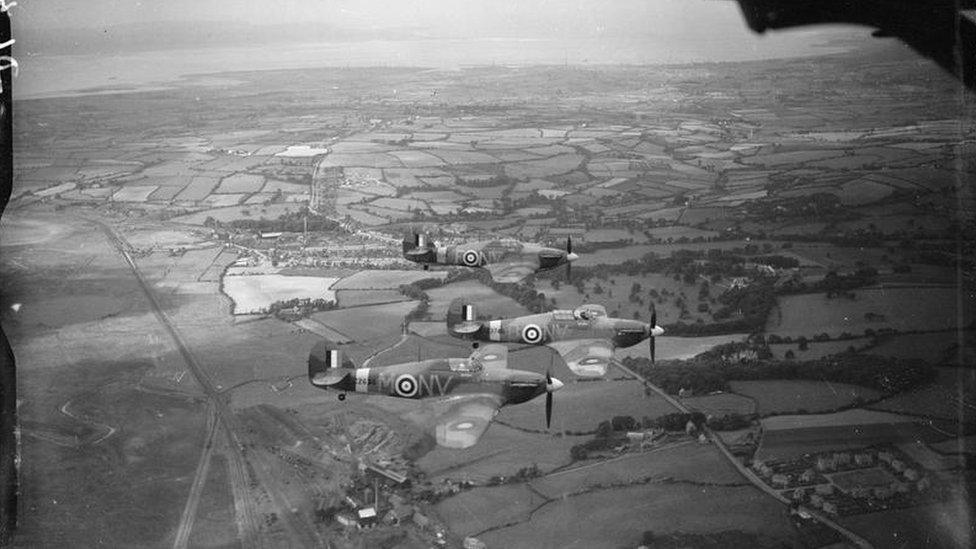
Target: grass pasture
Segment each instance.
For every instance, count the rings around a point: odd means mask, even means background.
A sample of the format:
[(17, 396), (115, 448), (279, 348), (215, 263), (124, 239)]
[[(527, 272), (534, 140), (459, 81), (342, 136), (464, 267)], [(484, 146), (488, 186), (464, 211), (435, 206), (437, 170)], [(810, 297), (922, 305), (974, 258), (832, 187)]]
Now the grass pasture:
[(343, 278), (333, 285), (332, 290), (367, 290), (398, 289), (400, 285), (409, 284), (419, 280), (430, 279), (443, 279), (447, 275), (446, 271), (400, 270), (364, 270)]
[(351, 337), (358, 341), (370, 340), (393, 334), (399, 334), (404, 316), (417, 307), (418, 301), (407, 301), (396, 303), (358, 307), (347, 309), (320, 312), (312, 315), (314, 320)]
[(551, 499), (558, 499), (602, 487), (634, 484), (646, 479), (700, 482), (706, 484), (734, 484), (743, 482), (736, 470), (729, 464), (713, 446), (703, 446), (692, 440), (660, 446), (641, 452), (628, 453), (617, 458), (585, 464), (556, 472), (530, 482), (534, 491)]
[(265, 180), (263, 176), (250, 174), (234, 174), (222, 179), (219, 185), (213, 192), (216, 193), (252, 193), (260, 191), (265, 184)]
[(796, 360), (813, 360), (845, 352), (852, 347), (856, 350), (861, 350), (871, 345), (871, 338), (862, 337), (858, 338), (839, 340), (834, 340), (819, 342), (809, 342), (807, 350), (799, 350), (799, 343), (791, 343), (773, 344), (769, 345), (770, 351), (776, 359), (784, 359), (787, 352), (792, 351)]
[(198, 201), (207, 197), (218, 184), (219, 180), (215, 177), (207, 176), (193, 176), (189, 183), (177, 196), (177, 200), (184, 201)]
[(535, 509), (546, 501), (523, 484), (514, 485), (480, 488), (463, 492), (441, 502), (435, 506), (437, 513), (450, 527), (453, 532), (461, 536), (469, 536), (482, 531), (521, 521)]
[(838, 522), (863, 536), (875, 547), (931, 547), (960, 548), (971, 547), (973, 540), (971, 526), (970, 506), (968, 502), (955, 500), (947, 502), (915, 507), (842, 517)]
[(397, 290), (336, 290), (336, 297), (339, 307), (344, 308), (395, 302), (404, 301), (409, 299)]
[[(612, 370), (608, 373), (607, 380), (574, 382), (572, 374), (555, 358), (560, 367), (552, 369), (552, 375), (565, 383), (565, 387), (553, 395), (553, 413), (550, 431), (593, 432), (599, 423), (621, 415), (631, 416), (639, 421), (646, 416), (652, 418), (677, 411), (656, 393), (645, 395), (643, 384), (633, 379), (617, 380), (612, 379), (620, 374), (619, 370)], [(519, 405), (503, 408), (495, 420), (517, 428), (532, 430), (545, 430), (545, 399), (541, 397)], [(541, 365), (540, 371), (545, 371), (546, 365)]]
[(511, 298), (502, 295), (474, 280), (464, 280), (426, 291), (430, 298), (429, 312), (432, 319), (441, 319), (445, 318), (448, 305), (454, 298), (463, 298), (475, 305), (478, 314), (493, 318), (498, 317), (504, 318), (525, 315), (530, 313), (517, 302)]
[(477, 536), (490, 547), (523, 548), (538, 548), (542, 539), (547, 547), (584, 547), (596, 549), (617, 549), (622, 546), (638, 546), (644, 531), (709, 533), (733, 530), (757, 533), (784, 543), (792, 534), (781, 505), (752, 487), (720, 487), (655, 483), (604, 490), (597, 490), (540, 508), (525, 521), (509, 527), (481, 533)]
[[(825, 294), (807, 294), (778, 297), (776, 312), (767, 321), (766, 332), (795, 337), (802, 335), (809, 338), (823, 332), (835, 336), (845, 332), (852, 334), (861, 334), (868, 329), (892, 328), (898, 330), (914, 330), (922, 326), (932, 330), (955, 328), (960, 320), (965, 324), (971, 323), (976, 313), (976, 302), (958, 301), (958, 291), (954, 288), (886, 288), (856, 290), (854, 300), (842, 297), (828, 299)], [(867, 315), (878, 315), (876, 320), (869, 320)]]
[(898, 413), (912, 414), (927, 418), (937, 418), (961, 423), (960, 427), (973, 424), (976, 419), (976, 370), (969, 368), (958, 368), (945, 367), (937, 369), (937, 378), (933, 384), (893, 396), (870, 406), (873, 409)]
[(916, 334), (908, 334), (885, 337), (878, 345), (866, 351), (869, 354), (902, 358), (914, 358), (924, 360), (935, 365), (954, 354), (950, 352), (958, 343), (959, 333), (954, 331), (950, 331)]
[(112, 195), (111, 200), (117, 202), (144, 202), (148, 200), (149, 196), (155, 192), (158, 188), (157, 186), (147, 186), (129, 185), (122, 188)]
[(244, 200), (247, 195), (245, 194), (218, 194), (214, 193), (205, 198), (202, 202), (211, 207), (218, 208), (238, 205)]
[(843, 491), (848, 492), (853, 488), (862, 487), (882, 487), (890, 485), (895, 479), (890, 473), (878, 467), (837, 473), (829, 476), (831, 481)]
[(584, 159), (580, 156), (575, 154), (561, 154), (545, 159), (535, 160), (506, 164), (504, 169), (508, 176), (516, 179), (541, 178), (566, 173), (575, 170), (581, 163)]
[[(511, 476), (523, 468), (535, 465), (542, 471), (550, 471), (571, 463), (570, 447), (583, 441), (583, 437), (555, 437), (537, 433), (529, 433), (513, 429), (493, 421), (476, 445), (462, 450), (444, 448), (437, 446), (417, 461), (416, 465), (433, 481), (446, 479), (469, 480), (476, 482), (486, 482), (493, 476)], [(406, 414), (408, 420), (413, 416)]]
[(733, 414), (747, 415), (756, 412), (756, 407), (752, 399), (738, 394), (730, 393), (724, 393), (720, 394), (686, 397), (681, 399), (682, 403), (689, 408), (693, 410), (700, 411), (708, 415), (719, 417), (726, 415)]
[[(656, 344), (655, 355), (656, 359), (675, 360), (687, 360), (718, 345), (731, 342), (744, 341), (749, 334), (728, 334), (724, 335), (697, 337), (674, 337), (662, 336), (656, 338)], [(631, 347), (617, 350), (616, 354), (617, 360), (626, 357), (642, 357), (649, 358), (649, 347), (646, 341)]]
[[(297, 211), (304, 206), (298, 203), (282, 203), (258, 207), (253, 205), (246, 205), (217, 208), (172, 218), (174, 222), (193, 225), (202, 225), (207, 217), (212, 217), (216, 220), (225, 223), (238, 219), (259, 218), (274, 219), (286, 213)], [(252, 213), (249, 216), (241, 213), (246, 210)]]
[(299, 298), (335, 300), (335, 292), (328, 288), (338, 279), (319, 277), (293, 276), (284, 276), (277, 274), (266, 274), (262, 275), (238, 276), (226, 276), (223, 281), (223, 291), (234, 301), (233, 315), (262, 313), (273, 302)]
[(879, 397), (880, 393), (873, 389), (848, 384), (801, 380), (764, 380), (760, 381), (731, 381), (730, 386), (733, 392), (754, 400), (756, 412), (762, 416), (780, 414), (795, 413), (803, 411), (814, 413), (826, 412), (850, 405), (859, 399), (866, 400), (873, 400)]
[(851, 449), (874, 445), (914, 441), (933, 441), (942, 437), (934, 431), (907, 416), (860, 409), (855, 409), (830, 414), (777, 416), (764, 419), (762, 442), (755, 459), (783, 459), (805, 453)]

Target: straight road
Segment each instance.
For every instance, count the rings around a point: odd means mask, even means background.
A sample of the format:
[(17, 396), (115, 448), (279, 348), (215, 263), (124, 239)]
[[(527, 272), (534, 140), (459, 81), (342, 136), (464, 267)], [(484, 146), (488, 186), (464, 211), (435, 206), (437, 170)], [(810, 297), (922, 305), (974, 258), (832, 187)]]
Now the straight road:
[[(198, 362), (188, 348), (183, 338), (161, 306), (150, 284), (145, 278), (129, 252), (131, 246), (111, 225), (97, 218), (83, 217), (84, 220), (95, 224), (103, 231), (116, 248), (130, 268), (144, 293), (156, 317), (172, 339), (177, 350), (205, 394), (215, 413), (215, 425), (222, 428), (228, 439), (227, 455), (232, 489), (235, 502), (235, 516), (242, 545), (247, 549), (269, 546), (272, 540), (263, 538), (259, 523), (255, 515), (255, 505), (250, 486), (252, 481), (261, 485), (260, 479), (253, 479), (248, 472), (247, 459), (243, 454), (244, 445), (239, 434), (243, 432), (227, 403), (204, 368)], [(276, 513), (282, 520), (281, 524), (288, 534), (288, 539), (301, 543), (320, 539), (317, 532), (304, 521), (296, 522), (290, 508), (278, 508)], [(195, 508), (202, 489), (191, 490), (183, 515), (188, 509)], [(209, 466), (198, 466), (196, 475), (203, 477), (194, 479), (192, 486), (202, 486)], [(181, 519), (181, 529), (186, 532), (177, 536), (176, 544), (189, 537), (190, 530)], [(214, 450), (205, 446), (203, 460), (210, 461), (206, 454)], [(277, 494), (272, 494), (272, 502), (281, 502)], [(260, 486), (269, 492), (270, 486)]]
[[(780, 502), (787, 505), (792, 502), (768, 485), (731, 453), (721, 438), (705, 425), (703, 425), (703, 431), (709, 439), (720, 451), (723, 456), (748, 480), (758, 488)], [(817, 520), (841, 534), (854, 544), (863, 549), (871, 549), (872, 545), (868, 541), (822, 514), (812, 509), (807, 510)], [(659, 387), (653, 384), (637, 373), (615, 360), (613, 364), (648, 387), (681, 412), (690, 414), (691, 410), (678, 400), (669, 395)]]

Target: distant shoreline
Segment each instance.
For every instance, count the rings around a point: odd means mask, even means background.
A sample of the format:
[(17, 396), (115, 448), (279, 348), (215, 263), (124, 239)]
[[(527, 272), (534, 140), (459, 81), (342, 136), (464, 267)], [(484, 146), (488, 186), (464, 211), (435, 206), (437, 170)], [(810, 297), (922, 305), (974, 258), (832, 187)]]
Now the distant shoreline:
[[(171, 89), (176, 85), (227, 85), (233, 83), (219, 77), (228, 73), (337, 67), (348, 68), (408, 68), (454, 70), (482, 66), (528, 67), (541, 66), (666, 66), (708, 63), (730, 63), (797, 58), (809, 58), (850, 52), (872, 42), (864, 29), (836, 28), (817, 32), (807, 31), (756, 36), (746, 42), (740, 37), (695, 46), (663, 44), (651, 40), (620, 40), (616, 42), (597, 40), (537, 40), (527, 49), (525, 41), (505, 41), (493, 39), (463, 40), (404, 40), (285, 44), (272, 48), (259, 46), (237, 47), (208, 47), (201, 49), (171, 49), (128, 53), (24, 56), (20, 59), (20, 76), (14, 83), (15, 100), (43, 99), (115, 93), (132, 93)], [(203, 76), (218, 77), (215, 84), (192, 82)]]

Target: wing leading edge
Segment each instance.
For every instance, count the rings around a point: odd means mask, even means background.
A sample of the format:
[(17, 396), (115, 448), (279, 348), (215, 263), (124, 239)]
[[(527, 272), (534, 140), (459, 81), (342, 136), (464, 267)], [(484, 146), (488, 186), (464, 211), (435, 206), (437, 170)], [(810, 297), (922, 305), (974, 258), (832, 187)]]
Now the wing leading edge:
[(448, 407), (435, 421), (434, 429), (435, 439), (438, 445), (455, 449), (463, 449), (475, 445), (486, 430), (502, 404), (501, 398), (497, 395), (489, 394), (472, 394), (452, 397), (442, 402)]
[(611, 342), (605, 339), (580, 339), (572, 340), (557, 341), (546, 344), (559, 353), (573, 373), (580, 377), (604, 377), (614, 356), (614, 350)]

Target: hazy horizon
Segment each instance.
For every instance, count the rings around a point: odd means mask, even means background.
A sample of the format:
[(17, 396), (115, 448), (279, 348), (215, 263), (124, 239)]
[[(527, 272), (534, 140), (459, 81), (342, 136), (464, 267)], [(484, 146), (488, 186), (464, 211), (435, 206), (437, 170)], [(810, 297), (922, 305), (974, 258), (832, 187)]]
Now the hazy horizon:
[[(22, 69), (14, 88), (16, 98), (55, 96), (109, 86), (127, 91), (164, 86), (186, 75), (232, 71), (335, 66), (411, 66), (443, 68), (490, 64), (529, 65), (655, 64), (736, 61), (790, 57), (806, 57), (846, 51), (872, 40), (866, 28), (829, 26), (757, 35), (747, 29), (736, 2), (711, 0), (531, 1), (483, 1), (409, 0), (389, 6), (376, 0), (336, 1), (288, 0), (271, 5), (249, 0), (213, 0), (199, 3), (177, 0), (162, 4), (108, 0), (94, 9), (64, 0), (18, 4), (13, 15), (14, 53)], [(173, 56), (175, 49), (193, 52)]]

